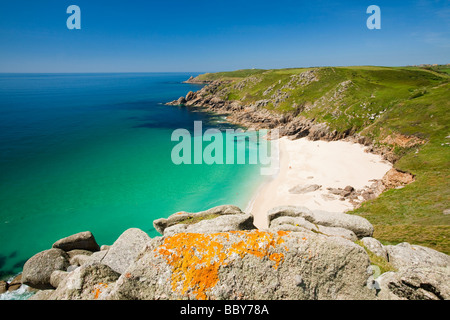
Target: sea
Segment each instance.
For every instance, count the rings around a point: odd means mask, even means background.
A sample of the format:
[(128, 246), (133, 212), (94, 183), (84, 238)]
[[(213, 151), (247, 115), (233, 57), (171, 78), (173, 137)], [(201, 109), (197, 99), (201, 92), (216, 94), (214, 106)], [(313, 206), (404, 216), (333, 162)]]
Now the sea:
[[(203, 132), (211, 128), (220, 130), (237, 129), (222, 116), (206, 112), (202, 108), (170, 106), (164, 104), (199, 89), (203, 86), (182, 82), (197, 73), (110, 73), (104, 74), (0, 74), (0, 280), (8, 280), (20, 273), (26, 260), (40, 251), (48, 249), (59, 239), (83, 231), (91, 231), (100, 245), (111, 245), (127, 228), (140, 228), (152, 237), (160, 236), (153, 226), (154, 219), (164, 218), (179, 211), (196, 212), (227, 203), (246, 209), (258, 187), (265, 178), (260, 175), (260, 165), (247, 163), (239, 164), (174, 163), (171, 152), (179, 142), (171, 140), (175, 129), (183, 129), (192, 134), (189, 139), (195, 140), (194, 123), (201, 120)], [(234, 144), (235, 151), (243, 150), (248, 155), (258, 150), (258, 142), (235, 139)], [(15, 297), (9, 294), (8, 299), (20, 298), (23, 290)]]

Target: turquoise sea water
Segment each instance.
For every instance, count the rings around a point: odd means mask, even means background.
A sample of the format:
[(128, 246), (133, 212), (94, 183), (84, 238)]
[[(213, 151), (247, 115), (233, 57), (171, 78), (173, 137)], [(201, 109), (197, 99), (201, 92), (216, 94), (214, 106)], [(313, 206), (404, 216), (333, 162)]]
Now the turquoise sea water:
[[(245, 209), (262, 178), (257, 165), (174, 165), (171, 160), (171, 150), (178, 143), (170, 141), (173, 129), (186, 128), (192, 132), (194, 121), (203, 121), (203, 128), (232, 128), (216, 116), (193, 109), (162, 105), (200, 87), (181, 83), (192, 74), (172, 73), (149, 73), (145, 74), (0, 74), (0, 279), (18, 273), (27, 259), (39, 251), (47, 249), (58, 239), (82, 231), (91, 230), (99, 244), (111, 244), (122, 232), (131, 227), (141, 228), (152, 237), (158, 235), (152, 224), (153, 220), (164, 217), (181, 210), (193, 212), (224, 204), (233, 204)], [(235, 148), (255, 152), (255, 146), (236, 141)]]

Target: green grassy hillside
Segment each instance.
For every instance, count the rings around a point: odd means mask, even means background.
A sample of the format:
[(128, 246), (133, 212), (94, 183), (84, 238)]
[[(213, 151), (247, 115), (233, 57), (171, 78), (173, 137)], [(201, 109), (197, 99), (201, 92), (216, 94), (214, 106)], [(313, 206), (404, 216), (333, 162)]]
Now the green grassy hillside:
[[(220, 91), (224, 99), (239, 100), (249, 103), (261, 100), (268, 100), (266, 108), (282, 113), (290, 113), (316, 119), (319, 122), (325, 122), (333, 131), (357, 133), (369, 137), (376, 145), (390, 148), (399, 160), (394, 164), (397, 169), (415, 174), (416, 181), (402, 189), (389, 190), (376, 199), (367, 202), (352, 213), (362, 215), (375, 225), (375, 237), (387, 243), (396, 243), (406, 241), (431, 247), (450, 254), (450, 214), (443, 214), (444, 210), (450, 209), (450, 80), (447, 66), (419, 67), (366, 67), (332, 67), (268, 70), (252, 69), (201, 75), (198, 79), (211, 81), (219, 79), (234, 80), (230, 83), (224, 84)], [(412, 139), (421, 142), (409, 144), (396, 143), (395, 137)]]

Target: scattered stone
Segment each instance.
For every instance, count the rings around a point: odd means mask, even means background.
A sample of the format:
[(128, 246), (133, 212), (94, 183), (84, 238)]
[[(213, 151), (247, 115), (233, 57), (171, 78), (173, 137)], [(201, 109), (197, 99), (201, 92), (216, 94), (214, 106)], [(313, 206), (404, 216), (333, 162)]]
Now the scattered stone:
[(29, 259), (25, 264), (23, 268), (22, 279), (22, 283), (37, 289), (48, 289), (53, 288), (50, 283), (50, 277), (53, 271), (57, 270), (61, 270), (65, 271), (69, 265), (69, 256), (61, 249), (54, 248), (47, 250), (38, 253)]
[(22, 286), (22, 274), (18, 274), (20, 275), (15, 276), (13, 280), (8, 284), (8, 290), (9, 292), (14, 291), (18, 289)]
[(81, 232), (59, 240), (53, 244), (52, 248), (56, 248), (61, 249), (65, 251), (69, 251), (77, 249), (83, 250), (94, 251), (99, 251), (100, 248), (95, 239), (92, 233), (88, 231), (84, 232)]
[(450, 213), (450, 209), (446, 209), (444, 210), (443, 211), (444, 216), (445, 215), (449, 215)]
[(311, 185), (305, 185), (307, 186), (298, 185), (290, 189), (289, 188), (289, 193), (296, 194), (302, 194), (306, 193), (313, 192), (321, 188), (321, 185), (313, 184)]

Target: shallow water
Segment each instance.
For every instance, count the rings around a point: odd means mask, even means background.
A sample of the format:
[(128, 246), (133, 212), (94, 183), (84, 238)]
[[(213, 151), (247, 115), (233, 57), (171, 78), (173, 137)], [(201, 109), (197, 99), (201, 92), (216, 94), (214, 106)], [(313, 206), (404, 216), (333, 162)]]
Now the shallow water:
[[(177, 143), (170, 140), (174, 129), (185, 128), (192, 132), (194, 121), (203, 121), (203, 128), (232, 128), (219, 117), (193, 109), (167, 106), (162, 103), (176, 99), (191, 90), (198, 90), (200, 86), (181, 83), (192, 74), (172, 73), (138, 74), (0, 74), (0, 275), (2, 279), (21, 271), (24, 262), (35, 253), (49, 248), (58, 239), (82, 231), (91, 230), (99, 244), (110, 244), (129, 227), (139, 227), (153, 237), (157, 235), (152, 224), (153, 220), (180, 211), (200, 211), (221, 204), (235, 204), (244, 210), (261, 180), (258, 165), (175, 165), (171, 160), (171, 150)], [(243, 148), (248, 152), (256, 152), (257, 145), (236, 141), (235, 149)]]

